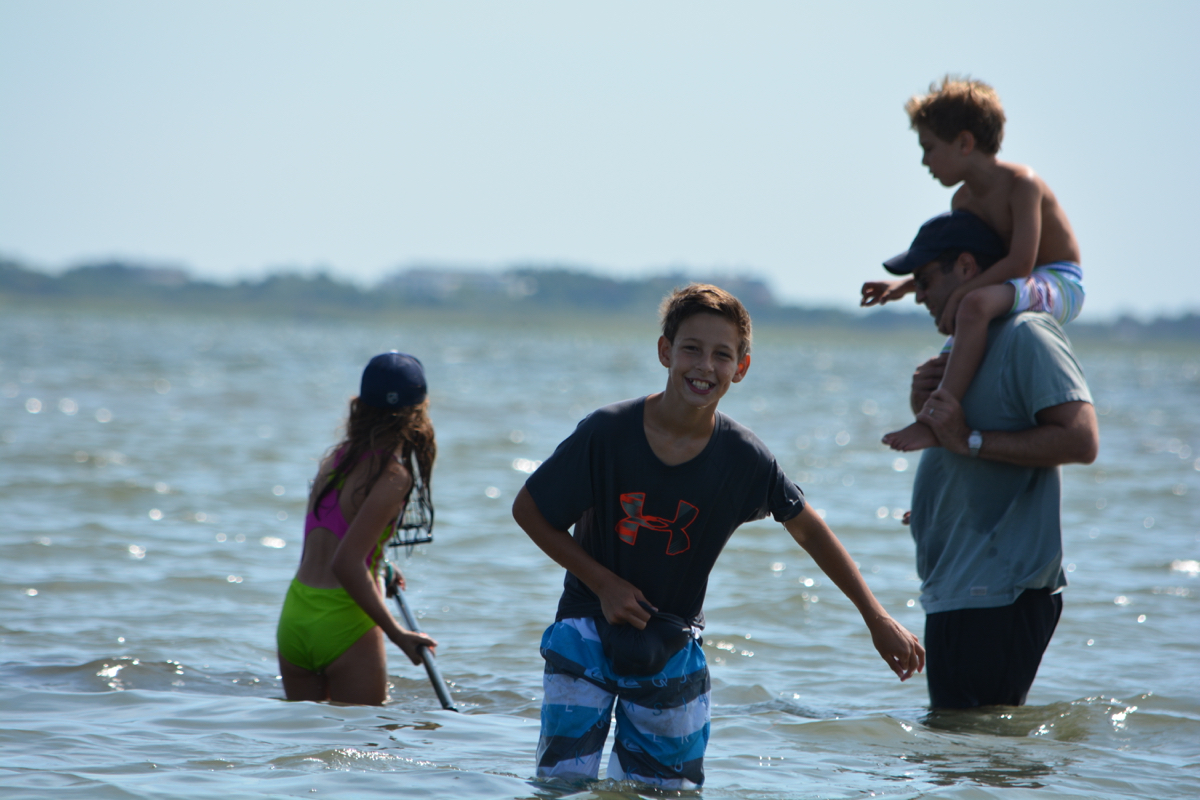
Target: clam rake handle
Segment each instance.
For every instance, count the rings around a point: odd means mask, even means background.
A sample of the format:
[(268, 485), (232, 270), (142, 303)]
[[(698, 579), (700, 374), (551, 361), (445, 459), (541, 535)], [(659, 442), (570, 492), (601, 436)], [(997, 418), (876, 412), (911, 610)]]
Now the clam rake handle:
[[(440, 673), (434, 655), (425, 647), (421, 647), (420, 652), (424, 666), (433, 687), (443, 708), (447, 710), (458, 711), (451, 699), (445, 682)], [(420, 633), (421, 631), (414, 616), (408, 606), (402, 589), (397, 585), (395, 589), (395, 598), (404, 619), (409, 629), (414, 632)]]

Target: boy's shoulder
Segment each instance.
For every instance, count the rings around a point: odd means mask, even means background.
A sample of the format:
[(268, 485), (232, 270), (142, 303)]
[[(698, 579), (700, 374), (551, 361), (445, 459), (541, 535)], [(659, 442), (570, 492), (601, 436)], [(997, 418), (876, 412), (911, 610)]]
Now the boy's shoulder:
[(729, 446), (748, 454), (753, 454), (757, 457), (774, 460), (774, 455), (768, 447), (749, 427), (738, 422), (731, 417), (719, 411), (717, 412), (718, 424), (721, 426)]
[(615, 425), (629, 424), (634, 417), (640, 420), (646, 398), (645, 396), (624, 400), (597, 408), (582, 419), (579, 423), (579, 429), (608, 429)]

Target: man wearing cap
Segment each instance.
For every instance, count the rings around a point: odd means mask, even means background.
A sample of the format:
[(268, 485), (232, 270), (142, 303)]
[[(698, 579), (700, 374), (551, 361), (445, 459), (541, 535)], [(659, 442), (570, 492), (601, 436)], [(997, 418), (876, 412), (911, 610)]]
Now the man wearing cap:
[[(993, 320), (987, 327), (986, 352), (961, 401), (941, 383), (947, 360), (945, 353), (921, 366), (913, 377), (910, 402), (937, 441), (922, 454), (914, 483), (910, 521), (926, 618), (927, 677), (932, 708), (967, 708), (986, 705), (1023, 705), (1061, 613), (1062, 601), (1061, 464), (1093, 462), (1098, 452), (1098, 428), (1090, 393), (1079, 364), (1058, 322), (1048, 313), (1026, 311)], [(1004, 255), (1004, 247), (994, 232), (968, 212), (956, 211), (937, 216), (923, 225), (909, 250), (886, 262), (890, 271), (912, 275), (917, 300), (938, 321), (949, 296)]]

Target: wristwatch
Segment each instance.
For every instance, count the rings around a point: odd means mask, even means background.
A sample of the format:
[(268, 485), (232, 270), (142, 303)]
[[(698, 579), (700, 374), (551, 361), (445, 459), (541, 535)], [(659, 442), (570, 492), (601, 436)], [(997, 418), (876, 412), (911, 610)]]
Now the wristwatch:
[(972, 430), (969, 435), (967, 442), (968, 443), (969, 455), (973, 458), (978, 457), (980, 449), (982, 446), (982, 435), (980, 431), (976, 430)]

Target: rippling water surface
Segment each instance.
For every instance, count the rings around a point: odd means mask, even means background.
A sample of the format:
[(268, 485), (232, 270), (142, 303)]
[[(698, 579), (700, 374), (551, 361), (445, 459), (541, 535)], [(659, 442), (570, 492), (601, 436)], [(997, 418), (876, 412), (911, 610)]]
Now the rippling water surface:
[[(661, 389), (652, 330), (426, 326), (56, 315), (8, 310), (0, 322), (0, 792), (6, 798), (424, 797), (477, 799), (561, 796), (531, 782), (541, 688), (540, 632), (553, 618), (562, 575), (512, 523), (508, 507), (527, 474), (595, 406)], [(777, 525), (761, 521), (736, 533), (710, 580), (705, 641), (714, 683), (713, 730), (705, 798), (997, 797), (1192, 798), (1200, 795), (1200, 509), (1200, 355), (1194, 347), (1115, 347), (1079, 346), (1101, 416), (1103, 452), (1095, 465), (1068, 468), (1063, 510), (1069, 579), (1064, 616), (1025, 708), (929, 716), (922, 676), (900, 685), (875, 655), (856, 612)], [(436, 542), (401, 560), (422, 625), (441, 641), (440, 662), (463, 714), (441, 711), (423, 673), (391, 653), (392, 701), (381, 709), (282, 702), (273, 646), (276, 615), (299, 556), (307, 486), (371, 354), (393, 348), (414, 352), (426, 363), (441, 451), (435, 475)], [(886, 606), (915, 632), (922, 627), (911, 540), (896, 518), (907, 508), (914, 466), (877, 444), (880, 434), (903, 423), (908, 374), (939, 343), (929, 339), (763, 332), (748, 377), (723, 401), (723, 409), (758, 432), (840, 535)], [(574, 797), (637, 797), (636, 787), (603, 782)]]

